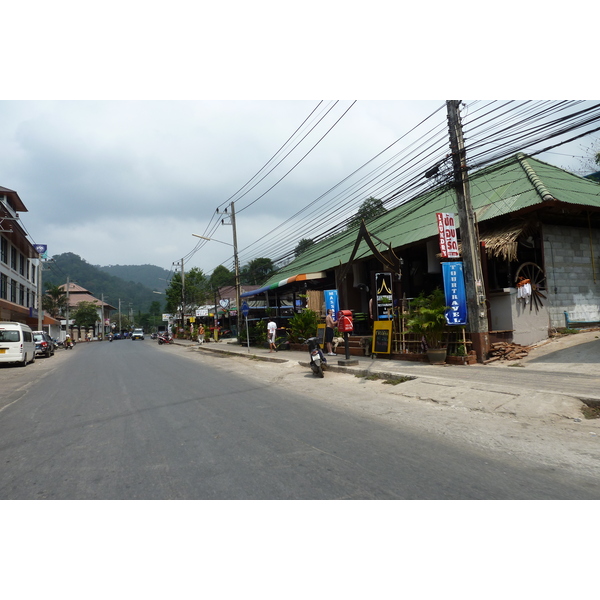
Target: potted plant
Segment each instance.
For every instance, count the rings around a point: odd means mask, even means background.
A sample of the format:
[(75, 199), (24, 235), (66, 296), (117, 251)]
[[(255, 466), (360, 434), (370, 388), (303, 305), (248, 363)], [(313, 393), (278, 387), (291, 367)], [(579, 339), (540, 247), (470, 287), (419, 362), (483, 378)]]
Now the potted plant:
[(443, 291), (438, 288), (427, 296), (422, 293), (412, 301), (407, 325), (411, 332), (422, 335), (425, 341), (429, 361), (433, 364), (444, 364), (446, 357), (446, 348), (442, 345), (443, 335), (447, 327), (446, 312), (450, 308), (446, 305)]

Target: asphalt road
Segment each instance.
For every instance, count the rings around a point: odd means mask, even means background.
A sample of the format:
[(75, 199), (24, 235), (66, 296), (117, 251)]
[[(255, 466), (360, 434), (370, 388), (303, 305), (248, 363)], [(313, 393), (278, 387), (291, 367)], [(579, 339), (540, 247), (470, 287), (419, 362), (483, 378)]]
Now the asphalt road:
[(149, 341), (123, 341), (83, 344), (17, 372), (1, 369), (0, 380), (9, 382), (0, 394), (0, 499), (599, 499), (600, 480), (577, 477), (570, 470), (523, 464), (515, 456), (461, 446), (440, 436), (386, 423), (327, 405), (301, 391), (245, 378), (234, 372), (211, 369), (201, 356), (189, 357)]

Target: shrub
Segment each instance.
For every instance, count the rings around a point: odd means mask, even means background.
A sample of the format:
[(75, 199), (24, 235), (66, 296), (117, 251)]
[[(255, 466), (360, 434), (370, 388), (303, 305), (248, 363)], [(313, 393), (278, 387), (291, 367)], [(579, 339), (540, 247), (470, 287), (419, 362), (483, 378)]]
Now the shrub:
[(307, 309), (297, 313), (290, 319), (288, 331), (290, 342), (296, 343), (300, 343), (309, 338), (316, 336), (317, 332), (318, 318), (317, 313), (309, 309)]

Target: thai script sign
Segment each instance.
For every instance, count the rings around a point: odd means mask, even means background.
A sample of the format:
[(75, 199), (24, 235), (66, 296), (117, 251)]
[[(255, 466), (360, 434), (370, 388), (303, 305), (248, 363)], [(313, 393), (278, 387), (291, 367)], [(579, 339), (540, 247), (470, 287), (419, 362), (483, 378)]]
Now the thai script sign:
[(458, 249), (458, 240), (456, 230), (454, 213), (436, 213), (439, 236), (440, 250), (443, 258), (458, 258), (460, 255)]

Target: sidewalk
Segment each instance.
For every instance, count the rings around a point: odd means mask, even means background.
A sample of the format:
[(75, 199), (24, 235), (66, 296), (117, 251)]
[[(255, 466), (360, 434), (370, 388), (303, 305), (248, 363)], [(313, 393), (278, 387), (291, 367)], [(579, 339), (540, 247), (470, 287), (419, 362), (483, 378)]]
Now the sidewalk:
[[(581, 418), (581, 404), (600, 405), (600, 331), (592, 331), (547, 341), (531, 350), (528, 357), (519, 361), (505, 362), (498, 361), (487, 365), (454, 366), (400, 361), (381, 357), (351, 356), (358, 364), (351, 366), (345, 365), (345, 356), (340, 345), (337, 357), (328, 357), (328, 371), (363, 376), (377, 375), (382, 378), (393, 379), (406, 376), (412, 380), (402, 384), (402, 393), (430, 399), (436, 402), (491, 412), (504, 412), (519, 416), (545, 416), (552, 415), (574, 419)], [(194, 347), (197, 351), (233, 354), (257, 360), (280, 362), (292, 361), (308, 368), (308, 352), (288, 351), (269, 353), (268, 349), (241, 346), (234, 340), (223, 340), (200, 345), (193, 341), (176, 340), (176, 344)]]

